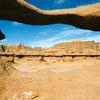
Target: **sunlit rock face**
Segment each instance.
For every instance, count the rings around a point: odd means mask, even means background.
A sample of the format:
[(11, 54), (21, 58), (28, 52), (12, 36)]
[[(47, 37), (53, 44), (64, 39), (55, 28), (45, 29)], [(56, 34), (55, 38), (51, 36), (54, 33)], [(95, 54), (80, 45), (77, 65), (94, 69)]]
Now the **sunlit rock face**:
[(96, 31), (100, 31), (100, 3), (95, 4), (86, 6), (80, 7), (73, 9), (71, 9), (53, 10), (50, 11), (42, 10), (38, 8), (33, 5), (30, 4), (23, 0), (2, 0), (4, 1), (0, 1), (0, 19), (3, 20), (8, 20), (20, 22), (25, 24), (36, 25), (45, 25), (59, 23), (67, 24), (72, 25), (79, 28), (92, 30)]
[[(0, 100), (100, 100), (100, 52), (98, 55), (96, 51), (100, 51), (100, 44), (98, 43), (87, 41), (88, 42), (83, 42), (77, 41), (79, 42), (75, 42), (58, 44), (53, 47), (49, 49), (46, 49), (46, 52), (43, 52), (44, 56), (47, 54), (47, 50), (52, 53), (53, 57), (45, 57), (41, 59), (41, 55), (38, 57), (32, 55), (32, 56), (17, 57), (12, 55), (10, 56), (6, 54), (8, 53), (12, 53), (6, 51), (4, 55), (2, 55), (3, 53), (0, 54)], [(54, 55), (54, 48), (58, 51), (62, 51), (63, 52), (68, 49), (65, 48), (69, 48), (74, 49), (75, 53), (79, 54), (80, 51), (86, 49), (88, 55), (92, 55), (92, 51), (96, 56), (83, 56), (79, 57), (67, 56), (69, 57), (58, 56), (58, 57)], [(20, 52), (19, 55), (21, 55), (21, 54), (25, 55), (27, 50), (32, 53), (31, 51), (36, 50), (41, 53), (42, 49), (40, 48), (35, 48), (32, 50), (32, 48), (25, 47), (25, 46), (21, 44), (18, 46), (12, 46), (8, 47), (8, 51), (12, 51), (17, 54), (16, 51)], [(82, 51), (81, 55), (85, 53), (83, 52)], [(22, 49), (25, 53), (23, 54)], [(45, 51), (44, 48), (43, 51)], [(13, 51), (15, 50), (16, 52)]]
[(11, 61), (9, 60), (5, 60), (8, 58), (4, 57), (1, 57), (0, 60), (0, 100), (68, 100), (99, 100), (100, 98), (100, 59), (96, 58), (95, 59), (91, 58), (86, 59), (82, 60), (70, 60), (66, 62), (63, 62), (59, 61), (56, 63), (52, 63), (50, 59), (49, 62), (50, 63), (40, 62), (35, 62), (31, 59), (29, 60), (28, 58), (27, 60), (22, 58), (20, 59), (16, 59), (15, 63), (11, 63)]
[[(92, 55), (96, 55), (95, 54), (99, 55), (100, 53), (100, 42), (90, 41), (71, 41), (73, 42), (68, 42), (56, 44), (50, 48), (44, 49), (46, 48), (37, 47), (33, 48), (26, 46), (23, 44), (16, 45), (6, 46), (5, 51), (7, 53), (21, 54), (34, 55), (90, 55), (88, 54)], [(36, 60), (36, 57), (35, 58)]]

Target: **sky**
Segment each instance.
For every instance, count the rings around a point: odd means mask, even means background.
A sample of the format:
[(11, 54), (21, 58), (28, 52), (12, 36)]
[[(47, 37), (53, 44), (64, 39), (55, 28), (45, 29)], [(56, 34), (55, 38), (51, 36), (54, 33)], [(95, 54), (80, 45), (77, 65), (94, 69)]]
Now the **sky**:
[[(0, 40), (0, 44), (14, 44), (23, 43), (30, 46), (35, 47), (40, 47), (38, 46), (45, 47), (50, 47), (54, 45), (55, 44), (68, 41), (79, 40), (92, 40), (99, 41), (100, 43), (100, 31), (96, 32), (88, 30), (84, 30), (82, 29), (76, 28), (70, 25), (60, 24), (46, 25), (42, 26), (38, 25), (26, 25), (21, 23), (9, 21), (1, 21), (0, 19), (0, 29), (5, 33), (6, 37), (6, 39), (1, 41)], [(95, 3), (100, 2), (100, 0), (28, 0), (26, 1), (42, 9), (50, 9), (48, 10), (57, 9), (70, 8), (74, 8), (79, 6), (91, 4)]]

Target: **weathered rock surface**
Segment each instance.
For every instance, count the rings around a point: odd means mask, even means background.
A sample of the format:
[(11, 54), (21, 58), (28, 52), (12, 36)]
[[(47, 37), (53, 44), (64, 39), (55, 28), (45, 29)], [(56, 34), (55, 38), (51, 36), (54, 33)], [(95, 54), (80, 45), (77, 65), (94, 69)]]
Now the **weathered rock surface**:
[(38, 47), (34, 48), (29, 47), (22, 44), (9, 46), (5, 46), (5, 53), (10, 53), (19, 54), (23, 54), (38, 55), (71, 55), (69, 54), (76, 55), (87, 55), (85, 54), (90, 55), (88, 54), (93, 55), (91, 54), (97, 55), (95, 54), (99, 55), (100, 53), (100, 42), (90, 41), (71, 41), (73, 42), (69, 42), (57, 44), (50, 48), (45, 49), (41, 48)]
[[(33, 56), (16, 57), (12, 56), (0, 55), (0, 100), (100, 100), (100, 56), (98, 57), (82, 57), (84, 58), (78, 57), (51, 57), (44, 57), (44, 59), (41, 59), (41, 57)], [(59, 44), (56, 45), (50, 49), (52, 52), (52, 48), (54, 51), (54, 48), (58, 50), (59, 51), (63, 51), (70, 48), (75, 49), (80, 48), (79, 44), (80, 45), (81, 45), (83, 51), (84, 49), (85, 48), (90, 49), (97, 52), (98, 51), (100, 51), (99, 46), (100, 48), (100, 43), (97, 43), (88, 41), (86, 42), (75, 42)], [(15, 46), (9, 47), (9, 50), (18, 50), (17, 48), (24, 50), (26, 53), (27, 49), (29, 50), (33, 49), (29, 48), (22, 45), (18, 46)], [(43, 50), (40, 48), (33, 48), (36, 50), (39, 52)], [(7, 46), (5, 46), (5, 51), (7, 48)], [(85, 53), (80, 53), (83, 54)]]
[(50, 10), (42, 10), (36, 7), (35, 6), (28, 3), (24, 0), (0, 0), (0, 19), (3, 20), (9, 20), (16, 21), (27, 24), (36, 25), (45, 25), (58, 23), (62, 23), (76, 26), (76, 27), (84, 29), (88, 29), (98, 31), (100, 31), (100, 3), (90, 5), (76, 8), (72, 9), (53, 10), (49, 11)]
[(76, 54), (80, 55), (78, 54), (83, 55), (89, 54), (87, 55), (91, 54), (89, 55), (95, 54), (93, 55), (98, 54), (100, 54), (100, 42), (90, 41), (74, 41), (70, 42), (62, 43), (54, 45), (55, 46), (51, 48), (51, 51), (56, 50), (56, 54), (58, 52), (59, 55), (61, 51), (61, 54), (65, 54), (63, 55), (67, 54), (71, 54), (76, 55), (74, 54), (78, 55)]
[[(0, 100), (68, 100), (99, 100), (100, 98), (100, 66), (100, 59), (93, 59), (89, 58), (89, 59), (78, 61), (74, 61), (72, 62), (70, 61), (66, 63), (62, 62), (60, 62), (52, 64), (47, 64), (42, 62), (38, 62), (28, 61), (24, 59), (18, 59), (15, 64), (11, 64), (11, 62), (5, 61), (1, 64), (0, 65)], [(4, 57), (2, 60), (0, 57), (0, 64)], [(5, 67), (2, 66), (4, 65)]]

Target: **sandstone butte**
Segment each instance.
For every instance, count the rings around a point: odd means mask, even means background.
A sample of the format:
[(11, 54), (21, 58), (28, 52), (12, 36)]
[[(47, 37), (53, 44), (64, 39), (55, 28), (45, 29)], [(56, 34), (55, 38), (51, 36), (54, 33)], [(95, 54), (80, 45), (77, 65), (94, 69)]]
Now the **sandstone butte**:
[(36, 7), (35, 6), (28, 3), (24, 0), (0, 0), (0, 20), (7, 20), (20, 22), (25, 24), (36, 25), (45, 25), (59, 23), (67, 24), (72, 25), (79, 28), (92, 30), (96, 31), (100, 31), (100, 3), (93, 4), (85, 6), (75, 8), (71, 9), (66, 9), (50, 10), (43, 10)]
[[(52, 47), (47, 49), (43, 49), (39, 47), (37, 48), (31, 48), (26, 46), (22, 44), (18, 45), (8, 46), (0, 46), (0, 75), (0, 100), (100, 100), (100, 52), (100, 44), (99, 42), (89, 41), (75, 41), (73, 42), (69, 42), (57, 44)], [(70, 56), (61, 56), (63, 55), (67, 54)], [(13, 53), (17, 55), (9, 55)], [(54, 55), (52, 56), (45, 56), (47, 55)], [(35, 55), (40, 55), (38, 56)]]

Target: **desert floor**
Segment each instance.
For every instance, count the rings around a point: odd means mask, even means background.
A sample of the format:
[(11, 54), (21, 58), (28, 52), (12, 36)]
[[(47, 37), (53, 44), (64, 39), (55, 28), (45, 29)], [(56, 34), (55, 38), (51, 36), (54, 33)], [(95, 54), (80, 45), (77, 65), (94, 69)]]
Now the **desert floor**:
[[(0, 60), (0, 84), (0, 100), (100, 100), (100, 59), (93, 59), (89, 58), (89, 59), (78, 60), (65, 62), (61, 61), (56, 62), (54, 63), (48, 62), (50, 63), (45, 62), (28, 60), (24, 59), (16, 60), (14, 64), (12, 64), (9, 61), (7, 66), (7, 62), (2, 60)], [(4, 66), (2, 65), (5, 64)]]

